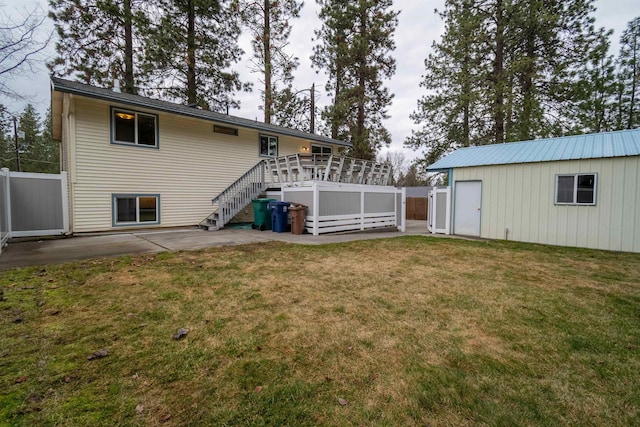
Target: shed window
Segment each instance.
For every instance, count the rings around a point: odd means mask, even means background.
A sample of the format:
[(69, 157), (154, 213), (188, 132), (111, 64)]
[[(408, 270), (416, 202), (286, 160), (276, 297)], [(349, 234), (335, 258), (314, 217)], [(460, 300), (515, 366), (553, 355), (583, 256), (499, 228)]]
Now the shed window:
[(555, 204), (586, 205), (596, 205), (597, 174), (570, 174), (556, 175), (556, 187)]
[(159, 195), (129, 195), (115, 194), (113, 197), (113, 225), (159, 224)]
[(144, 146), (151, 147), (158, 147), (157, 126), (157, 116), (152, 114), (143, 113), (127, 110), (112, 108), (112, 143)]
[(275, 136), (264, 135), (260, 135), (260, 142), (259, 147), (260, 153), (259, 151), (260, 156), (271, 157), (278, 157), (278, 138)]

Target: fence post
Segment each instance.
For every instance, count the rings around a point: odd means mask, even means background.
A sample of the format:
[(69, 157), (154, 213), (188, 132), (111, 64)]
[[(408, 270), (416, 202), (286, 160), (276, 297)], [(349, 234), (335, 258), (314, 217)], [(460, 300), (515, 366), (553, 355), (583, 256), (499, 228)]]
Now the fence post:
[[(0, 171), (1, 174), (5, 176), (4, 185), (4, 191), (3, 209), (2, 216), (6, 218), (6, 221), (2, 221), (2, 218), (0, 218), (0, 254), (2, 247), (11, 236), (11, 221), (10, 188), (10, 171), (6, 168), (2, 168)], [(2, 236), (2, 224), (5, 223), (7, 228), (5, 235), (3, 240)]]
[(401, 232), (405, 232), (406, 228), (406, 187), (402, 187), (401, 192), (402, 196), (401, 197), (402, 201), (401, 202), (401, 218), (402, 224), (401, 222), (400, 230)]

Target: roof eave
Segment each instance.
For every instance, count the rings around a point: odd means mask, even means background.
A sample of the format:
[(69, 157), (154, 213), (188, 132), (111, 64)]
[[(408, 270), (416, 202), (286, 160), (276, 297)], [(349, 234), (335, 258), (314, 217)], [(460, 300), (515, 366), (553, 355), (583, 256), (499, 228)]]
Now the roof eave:
[[(306, 139), (315, 142), (352, 147), (351, 143), (304, 132), (281, 127), (275, 125), (267, 127), (263, 124), (256, 121), (254, 126), (251, 122), (240, 124), (232, 120), (225, 120), (224, 117), (207, 117), (203, 114), (198, 114), (200, 110), (194, 109), (194, 113), (170, 108), (169, 106), (163, 107), (144, 102), (146, 98), (142, 97), (136, 97), (140, 100), (132, 99), (123, 99), (119, 97), (106, 94), (98, 93), (80, 88), (70, 88), (63, 85), (57, 85), (55, 79), (52, 79), (52, 90), (57, 92), (74, 94), (90, 98), (119, 103), (183, 116), (239, 127), (243, 127), (264, 132), (269, 132), (276, 133), (280, 135)], [(247, 121), (247, 119), (238, 118)]]

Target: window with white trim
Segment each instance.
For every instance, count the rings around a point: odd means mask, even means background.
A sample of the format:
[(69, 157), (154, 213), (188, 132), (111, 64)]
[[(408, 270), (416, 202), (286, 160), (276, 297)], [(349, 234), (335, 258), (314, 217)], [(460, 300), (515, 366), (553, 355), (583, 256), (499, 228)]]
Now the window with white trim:
[(556, 175), (556, 186), (555, 203), (569, 205), (596, 205), (597, 174), (592, 173), (586, 174), (562, 174)]
[(113, 209), (113, 224), (117, 226), (122, 225), (133, 225), (140, 224), (144, 225), (153, 224), (159, 224), (159, 195), (148, 195), (114, 194), (112, 199)]
[(260, 156), (269, 157), (278, 157), (278, 137), (274, 136), (266, 135), (260, 135), (259, 140), (259, 152)]
[(112, 107), (111, 111), (112, 139), (112, 143), (143, 146), (158, 148), (157, 116), (153, 114), (144, 113)]

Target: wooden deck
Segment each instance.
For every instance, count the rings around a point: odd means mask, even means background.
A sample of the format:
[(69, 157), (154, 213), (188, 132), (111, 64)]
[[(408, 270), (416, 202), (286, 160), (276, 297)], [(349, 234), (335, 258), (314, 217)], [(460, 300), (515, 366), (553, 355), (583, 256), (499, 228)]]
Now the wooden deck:
[(270, 159), (266, 161), (268, 186), (277, 187), (296, 185), (300, 185), (306, 182), (320, 181), (355, 184), (387, 186), (390, 182), (391, 172), (391, 165), (366, 160), (340, 156), (315, 154), (297, 154)]

